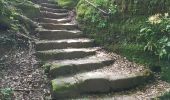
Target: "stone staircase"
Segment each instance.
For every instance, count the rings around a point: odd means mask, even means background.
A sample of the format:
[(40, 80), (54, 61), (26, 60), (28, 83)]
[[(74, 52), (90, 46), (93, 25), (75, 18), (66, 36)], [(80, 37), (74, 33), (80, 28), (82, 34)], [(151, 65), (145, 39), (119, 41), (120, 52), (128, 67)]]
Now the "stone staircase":
[(132, 88), (142, 84), (149, 79), (150, 75), (147, 70), (141, 70), (134, 73), (121, 73), (114, 71), (114, 66), (118, 66), (114, 63), (118, 60), (111, 54), (107, 53), (100, 47), (96, 46), (93, 39), (89, 39), (84, 37), (83, 33), (78, 28), (78, 24), (72, 24), (70, 19), (68, 18), (69, 14), (67, 9), (63, 9), (55, 4), (48, 2), (45, 3), (40, 3), (41, 7), (41, 15), (38, 19), (40, 24), (43, 28), (38, 29), (38, 34), (39, 39), (36, 43), (36, 51), (35, 55), (44, 63), (44, 67), (46, 67), (46, 72), (48, 72), (51, 80), (52, 92), (52, 98), (57, 100), (61, 100), (64, 98), (74, 98), (86, 94), (109, 93), (109, 92), (120, 91)]

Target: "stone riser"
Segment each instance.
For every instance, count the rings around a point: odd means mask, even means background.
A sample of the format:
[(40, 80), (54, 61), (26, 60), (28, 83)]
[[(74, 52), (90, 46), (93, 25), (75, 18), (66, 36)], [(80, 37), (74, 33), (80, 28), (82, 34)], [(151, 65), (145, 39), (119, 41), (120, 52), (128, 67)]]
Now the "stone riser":
[(61, 9), (61, 7), (56, 5), (56, 4), (44, 3), (42, 3), (41, 6), (44, 7), (55, 9)]
[(78, 29), (78, 26), (74, 24), (67, 24), (69, 25), (61, 24), (53, 24), (41, 23), (41, 24), (45, 29), (54, 30), (73, 30)]
[(142, 71), (140, 74), (124, 76), (115, 77), (114, 74), (110, 76), (105, 75), (101, 73), (93, 72), (91, 73), (85, 73), (72, 77), (63, 78), (59, 78), (54, 80), (52, 80), (53, 92), (53, 98), (55, 99), (72, 98), (77, 97), (84, 94), (90, 94), (103, 93), (107, 93), (117, 91), (127, 90), (128, 89), (135, 88), (135, 87), (144, 83), (150, 78), (150, 75), (145, 75), (144, 76), (145, 72), (142, 73)]
[(41, 7), (40, 10), (43, 11), (51, 12), (56, 13), (66, 13), (69, 12), (65, 9), (54, 9), (45, 7)]
[(46, 18), (42, 18), (38, 20), (42, 23), (53, 23), (57, 24), (68, 23), (72, 21), (67, 18), (62, 20), (57, 19), (59, 20), (55, 19)]
[(42, 43), (36, 44), (36, 50), (40, 51), (44, 50), (57, 49), (73, 48), (82, 48), (93, 47), (94, 46), (93, 42), (80, 42), (76, 43), (78, 42), (68, 43), (64, 42), (66, 43)]
[(90, 71), (101, 68), (108, 66), (114, 63), (114, 60), (104, 60), (106, 61), (101, 61), (92, 63), (88, 63), (88, 62), (84, 64), (80, 64), (76, 65), (73, 64), (69, 65), (63, 65), (65, 66), (59, 65), (55, 68), (51, 68), (49, 72), (51, 78), (53, 78), (61, 76), (66, 76), (76, 74), (82, 72)]
[(73, 52), (63, 52), (57, 53), (53, 52), (49, 53), (51, 52), (48, 53), (38, 52), (35, 54), (39, 59), (43, 61), (54, 60), (59, 60), (68, 59), (72, 59), (81, 58), (93, 55), (97, 52), (93, 51), (89, 52), (79, 51), (75, 51)]

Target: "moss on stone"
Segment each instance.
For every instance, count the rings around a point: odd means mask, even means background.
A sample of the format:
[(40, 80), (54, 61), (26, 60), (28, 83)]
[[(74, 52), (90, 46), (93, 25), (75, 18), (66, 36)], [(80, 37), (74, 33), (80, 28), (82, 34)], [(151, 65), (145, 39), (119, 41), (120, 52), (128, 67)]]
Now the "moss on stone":
[(51, 64), (46, 63), (46, 65), (45, 63), (42, 67), (44, 68), (44, 72), (46, 73), (49, 73), (51, 65)]
[(151, 70), (147, 69), (143, 72), (143, 76), (148, 77), (153, 77), (153, 72)]
[(57, 85), (55, 80), (52, 80), (52, 83), (53, 91), (58, 92), (62, 92), (66, 90), (68, 88), (69, 88), (70, 85), (68, 84), (63, 83), (65, 82), (58, 84)]
[(62, 65), (55, 63), (57, 64), (51, 64), (51, 66), (50, 70), (51, 70), (62, 67)]
[(58, 80), (53, 80), (51, 81), (52, 87), (53, 92), (57, 94), (57, 93), (59, 94), (62, 93), (60, 94), (64, 93), (69, 94), (75, 92), (77, 85), (75, 82), (74, 84), (75, 80), (74, 79), (70, 79), (60, 80), (56, 79)]

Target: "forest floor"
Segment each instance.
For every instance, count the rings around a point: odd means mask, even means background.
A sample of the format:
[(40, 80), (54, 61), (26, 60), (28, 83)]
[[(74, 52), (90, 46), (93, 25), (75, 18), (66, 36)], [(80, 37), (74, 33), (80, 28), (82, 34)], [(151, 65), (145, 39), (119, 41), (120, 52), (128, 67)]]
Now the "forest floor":
[(38, 62), (35, 57), (35, 56), (32, 55), (33, 50), (30, 51), (26, 50), (16, 50), (9, 54), (11, 55), (5, 55), (5, 56), (7, 60), (5, 63), (5, 66), (1, 66), (0, 76), (2, 76), (2, 78), (0, 80), (0, 86), (2, 90), (1, 89), (0, 100), (2, 100), (5, 98), (10, 98), (13, 100), (47, 100), (44, 98), (49, 97), (50, 97), (50, 92), (49, 83), (48, 79), (45, 74), (44, 71), (38, 63)]

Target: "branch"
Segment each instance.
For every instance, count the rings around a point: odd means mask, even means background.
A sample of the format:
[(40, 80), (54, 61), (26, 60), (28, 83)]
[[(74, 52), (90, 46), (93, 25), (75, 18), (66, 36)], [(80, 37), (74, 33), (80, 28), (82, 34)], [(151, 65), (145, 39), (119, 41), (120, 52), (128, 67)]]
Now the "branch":
[(101, 9), (94, 4), (88, 1), (89, 0), (83, 0), (92, 6), (97, 9), (101, 12), (107, 15), (108, 15), (110, 14), (105, 11)]

